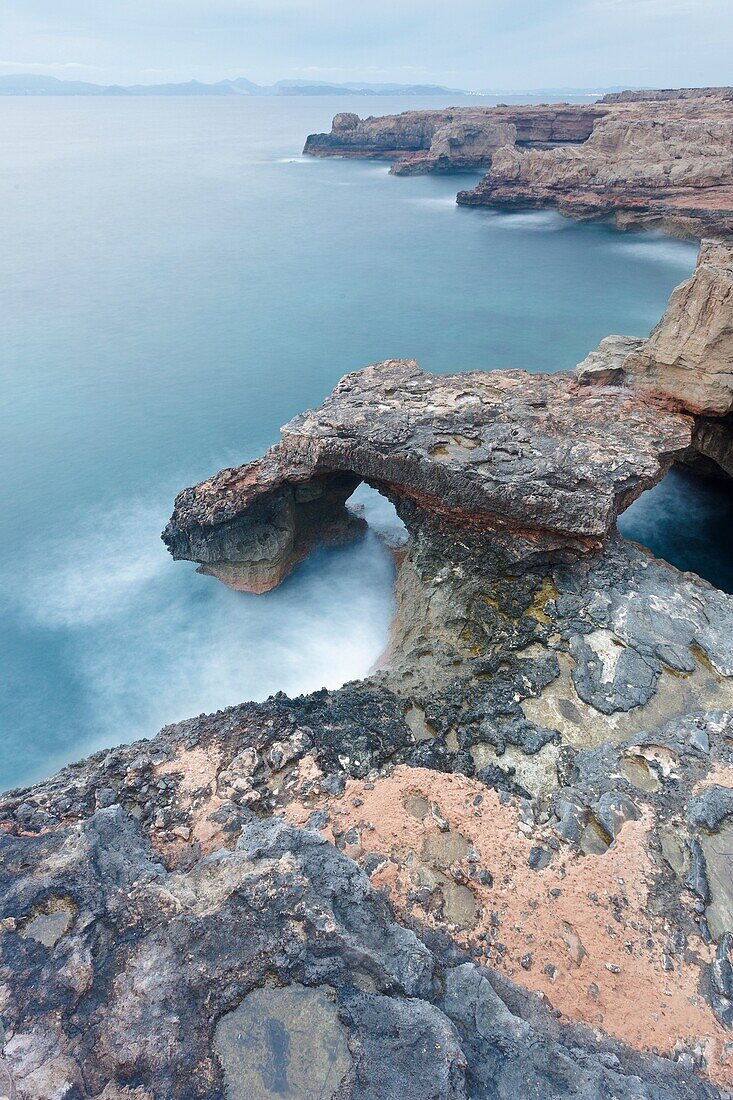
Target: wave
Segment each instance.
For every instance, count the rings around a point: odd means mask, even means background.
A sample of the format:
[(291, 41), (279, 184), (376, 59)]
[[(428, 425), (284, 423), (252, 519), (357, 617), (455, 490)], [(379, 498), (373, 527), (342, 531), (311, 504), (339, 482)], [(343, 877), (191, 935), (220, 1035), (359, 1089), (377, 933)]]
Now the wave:
[(449, 208), (455, 210), (459, 209), (456, 200), (455, 195), (432, 197), (420, 196), (411, 198), (410, 202), (417, 205), (434, 208), (445, 209)]
[(569, 228), (569, 220), (556, 212), (551, 211), (531, 211), (512, 213), (507, 213), (499, 211), (493, 212), (491, 220), (492, 226), (504, 229), (514, 229), (546, 232)]
[(679, 269), (688, 274), (694, 269), (697, 252), (697, 245), (690, 242), (679, 240), (671, 240), (660, 235), (652, 234), (645, 234), (645, 238), (641, 240), (623, 240), (614, 243), (614, 251), (623, 252), (625, 256), (637, 260), (650, 261)]

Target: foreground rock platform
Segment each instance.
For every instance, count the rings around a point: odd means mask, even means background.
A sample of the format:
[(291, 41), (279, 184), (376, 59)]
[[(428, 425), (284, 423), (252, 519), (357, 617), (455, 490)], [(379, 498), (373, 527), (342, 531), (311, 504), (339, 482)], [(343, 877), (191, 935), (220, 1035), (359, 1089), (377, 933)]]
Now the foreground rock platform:
[(352, 114), (337, 114), (330, 134), (310, 135), (303, 152), (316, 156), (376, 156), (392, 160), (394, 174), (472, 169), (488, 172), (475, 188), (458, 192), (458, 203), (507, 209), (553, 207), (565, 214), (579, 219), (613, 218), (619, 228), (657, 227), (680, 236), (733, 235), (733, 92), (727, 88), (612, 94), (595, 104), (579, 106), (564, 104), (521, 107), (460, 107), (442, 111), (406, 112), (402, 115), (362, 119)]
[(201, 1098), (281, 1095), (285, 1080), (295, 1095), (457, 1097), (535, 1093), (544, 1097), (715, 1097), (733, 1078), (728, 1029), (733, 1018), (728, 931), (733, 927), (730, 856), (733, 823), (733, 599), (615, 539), (602, 554), (508, 578), (487, 546), (440, 543), (422, 528), (401, 567), (391, 665), (366, 681), (296, 699), (280, 696), (168, 727), (152, 740), (103, 752), (28, 790), (11, 792), (0, 799), (0, 971), (4, 1085), (14, 1097)]

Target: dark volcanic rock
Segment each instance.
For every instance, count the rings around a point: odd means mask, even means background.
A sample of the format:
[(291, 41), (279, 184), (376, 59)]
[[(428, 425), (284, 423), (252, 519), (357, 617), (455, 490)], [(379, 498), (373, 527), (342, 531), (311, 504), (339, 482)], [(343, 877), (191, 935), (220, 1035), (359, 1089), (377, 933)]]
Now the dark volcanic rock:
[[(677, 1098), (715, 1096), (715, 1092), (666, 1061), (632, 1054), (581, 1031), (565, 1033), (541, 1013), (516, 1012), (473, 964), (453, 965), (450, 950), (442, 957), (393, 920), (386, 903), (357, 868), (316, 833), (270, 821), (245, 827), (234, 851), (219, 851), (199, 861), (188, 873), (166, 872), (138, 827), (118, 806), (97, 812), (82, 825), (51, 833), (34, 841), (30, 868), (28, 840), (5, 836), (0, 870), (5, 1041), (3, 1071), (16, 1100), (48, 1100), (52, 1097), (140, 1097), (161, 1100), (212, 1100), (222, 1096), (224, 1079), (229, 1100), (253, 1096), (356, 1097), (460, 1100), (498, 1094), (522, 1084), (545, 1096)], [(34, 913), (51, 901), (70, 906), (71, 923), (54, 945), (40, 943), (23, 932)]]

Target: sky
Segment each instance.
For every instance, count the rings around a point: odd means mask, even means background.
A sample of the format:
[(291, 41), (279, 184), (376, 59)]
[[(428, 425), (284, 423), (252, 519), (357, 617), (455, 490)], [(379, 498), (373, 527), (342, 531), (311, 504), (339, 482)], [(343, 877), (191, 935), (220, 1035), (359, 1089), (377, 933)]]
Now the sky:
[(402, 83), (437, 83), (469, 89), (519, 90), (546, 87), (668, 86), (733, 83), (733, 0), (0, 0), (0, 73), (34, 72), (101, 83), (151, 83), (195, 79), (208, 82), (240, 76), (265, 84), (280, 79), (395, 81)]

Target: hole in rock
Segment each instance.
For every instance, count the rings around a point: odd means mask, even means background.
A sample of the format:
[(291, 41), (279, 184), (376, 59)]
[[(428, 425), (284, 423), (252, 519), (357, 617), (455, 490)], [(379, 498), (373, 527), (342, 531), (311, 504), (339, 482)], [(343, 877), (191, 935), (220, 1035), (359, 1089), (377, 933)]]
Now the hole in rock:
[(249, 994), (236, 1009), (221, 1019), (216, 1028), (215, 1047), (224, 1071), (227, 1100), (328, 1100), (336, 1094), (343, 1079), (351, 1066), (347, 1032), (339, 1020), (337, 1004), (329, 987), (308, 988), (295, 984), (288, 987), (256, 990)]
[(393, 504), (378, 491), (365, 483), (361, 483), (347, 501), (347, 507), (363, 517), (371, 530), (392, 553), (405, 549), (408, 539), (408, 533)]

